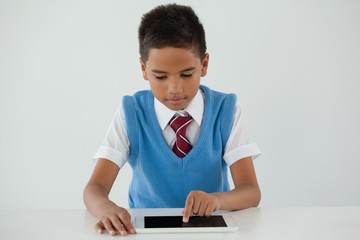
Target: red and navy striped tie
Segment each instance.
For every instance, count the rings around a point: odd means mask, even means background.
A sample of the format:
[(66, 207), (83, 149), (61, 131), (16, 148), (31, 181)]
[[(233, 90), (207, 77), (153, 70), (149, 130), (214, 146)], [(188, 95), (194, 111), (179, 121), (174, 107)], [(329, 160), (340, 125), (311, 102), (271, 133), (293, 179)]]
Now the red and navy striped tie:
[(179, 116), (176, 115), (170, 120), (169, 124), (174, 131), (176, 135), (176, 140), (173, 147), (173, 151), (177, 156), (181, 158), (185, 157), (192, 148), (192, 146), (190, 142), (186, 136), (186, 130), (187, 128), (193, 120), (194, 119), (190, 116)]

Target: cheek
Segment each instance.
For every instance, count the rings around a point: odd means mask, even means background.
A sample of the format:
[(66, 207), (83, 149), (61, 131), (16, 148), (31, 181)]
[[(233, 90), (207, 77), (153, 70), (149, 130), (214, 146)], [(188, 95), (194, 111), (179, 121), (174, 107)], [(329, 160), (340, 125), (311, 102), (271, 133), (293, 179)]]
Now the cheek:
[(195, 80), (194, 80), (190, 82), (192, 83), (191, 84), (187, 84), (185, 89), (184, 87), (184, 89), (188, 96), (193, 96), (191, 97), (195, 96), (198, 91), (199, 85), (199, 81)]
[(193, 88), (197, 88), (199, 86), (201, 77), (200, 74), (196, 74), (196, 76), (194, 76), (194, 77), (191, 81), (189, 85), (189, 87)]
[(149, 80), (150, 86), (153, 92), (158, 95), (160, 94), (161, 95), (165, 93), (167, 88), (166, 89), (166, 84), (160, 82), (155, 80), (156, 81), (152, 80)]

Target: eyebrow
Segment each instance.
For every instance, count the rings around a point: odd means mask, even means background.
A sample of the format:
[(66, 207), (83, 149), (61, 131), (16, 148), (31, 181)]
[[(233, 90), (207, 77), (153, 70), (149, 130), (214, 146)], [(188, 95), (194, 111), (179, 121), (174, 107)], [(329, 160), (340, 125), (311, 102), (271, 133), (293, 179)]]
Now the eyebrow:
[[(197, 68), (195, 67), (191, 67), (184, 69), (179, 72), (185, 72), (189, 71), (194, 70)], [(156, 73), (162, 73), (163, 74), (168, 72), (154, 69), (152, 70), (151, 71), (151, 72)]]

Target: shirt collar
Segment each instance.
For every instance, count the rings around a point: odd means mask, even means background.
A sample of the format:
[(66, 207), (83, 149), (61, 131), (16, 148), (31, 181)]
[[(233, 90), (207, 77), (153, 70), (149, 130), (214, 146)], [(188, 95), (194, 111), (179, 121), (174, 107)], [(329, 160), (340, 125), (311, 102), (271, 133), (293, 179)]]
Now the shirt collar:
[[(195, 96), (189, 104), (187, 108), (183, 110), (188, 112), (199, 126), (201, 125), (204, 109), (204, 98), (200, 90), (199, 89), (197, 93)], [(169, 121), (173, 116), (177, 112), (168, 108), (163, 104), (155, 98), (154, 99), (154, 107), (157, 118), (161, 129), (164, 130), (168, 124)]]

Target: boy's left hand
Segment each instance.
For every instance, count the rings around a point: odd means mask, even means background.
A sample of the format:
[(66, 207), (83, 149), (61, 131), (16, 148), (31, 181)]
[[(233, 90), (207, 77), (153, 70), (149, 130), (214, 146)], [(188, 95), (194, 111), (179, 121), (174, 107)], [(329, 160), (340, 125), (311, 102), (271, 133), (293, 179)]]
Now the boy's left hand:
[(220, 209), (219, 197), (213, 194), (209, 194), (205, 192), (196, 190), (194, 190), (189, 193), (186, 200), (185, 206), (183, 212), (183, 222), (188, 222), (190, 217), (191, 216), (195, 215), (202, 216), (211, 216), (212, 213)]

